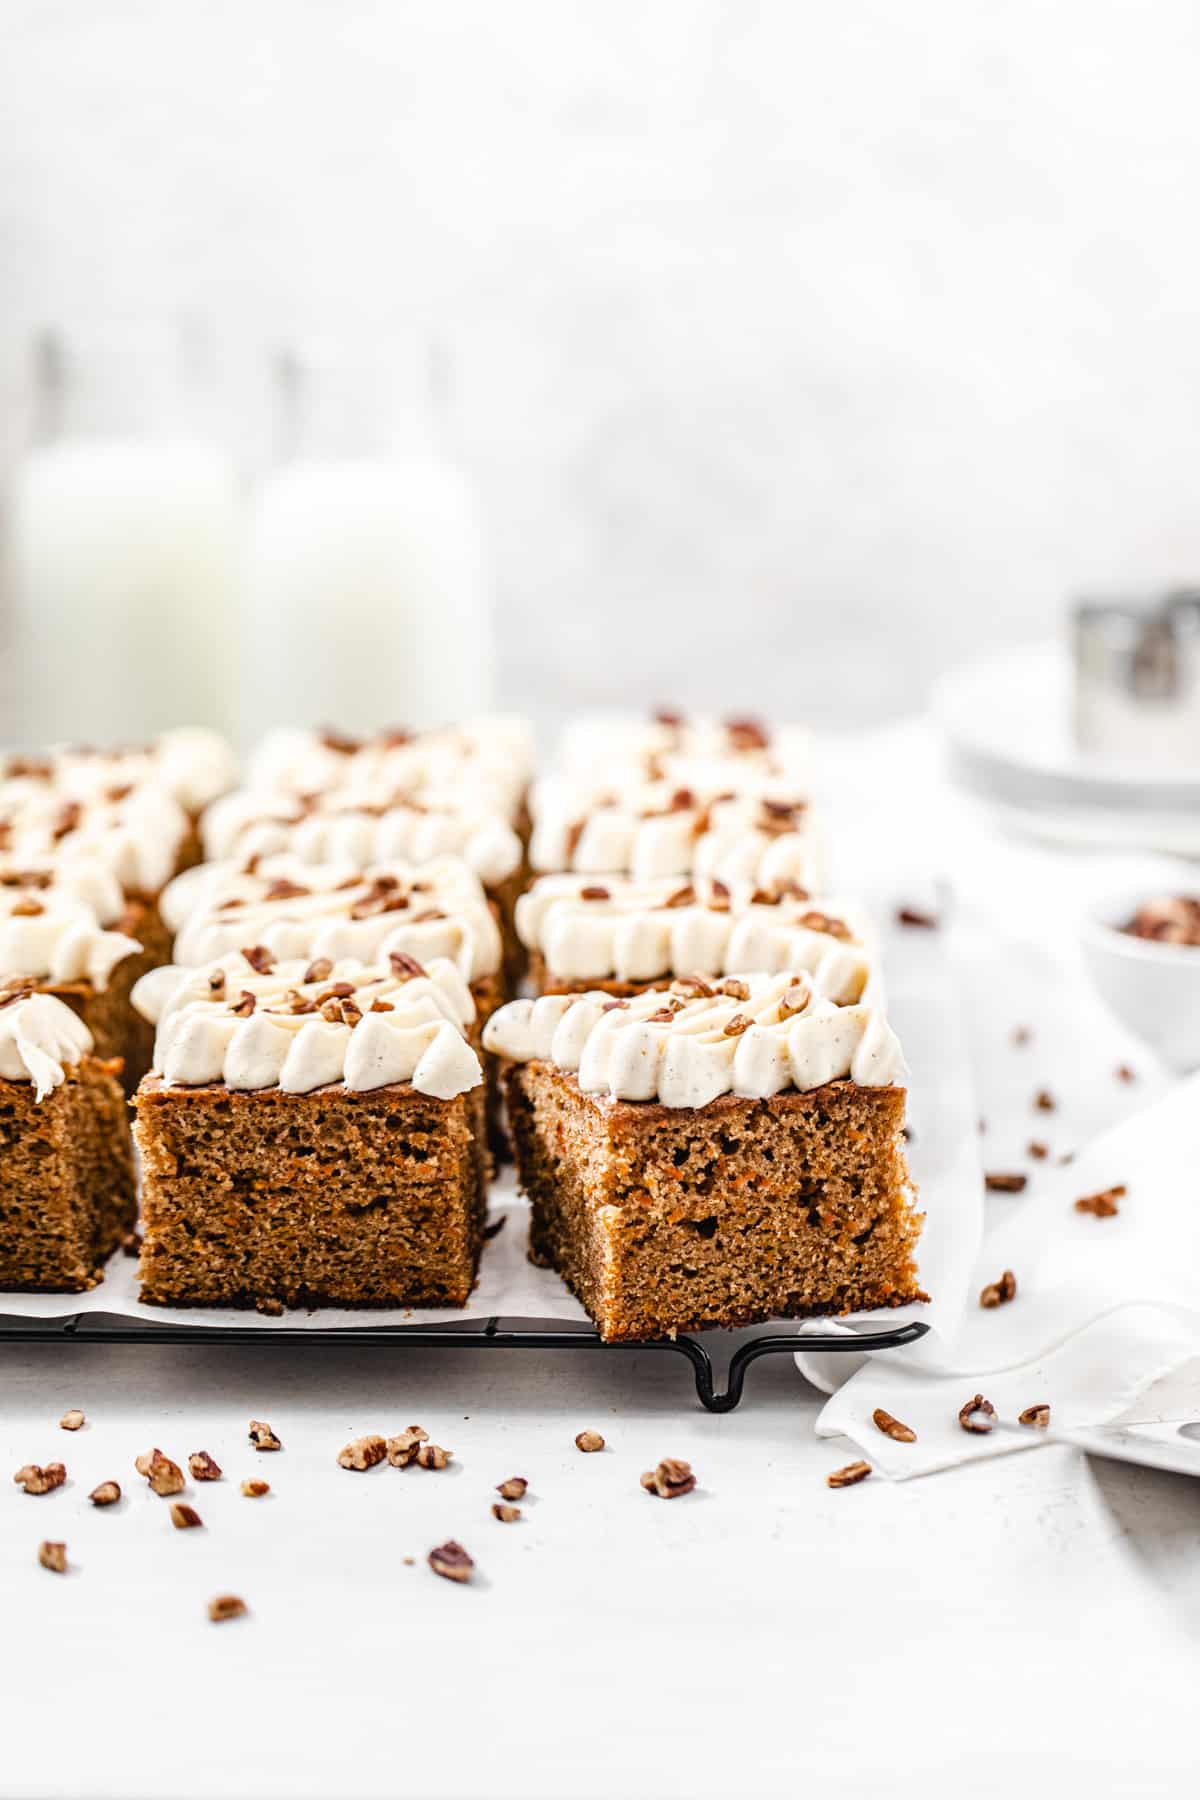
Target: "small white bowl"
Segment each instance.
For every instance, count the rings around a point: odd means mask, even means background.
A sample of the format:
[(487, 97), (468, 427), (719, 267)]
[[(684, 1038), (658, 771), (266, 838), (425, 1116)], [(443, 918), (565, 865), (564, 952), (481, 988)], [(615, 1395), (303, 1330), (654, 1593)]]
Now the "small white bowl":
[(1120, 1022), (1179, 1073), (1200, 1068), (1200, 947), (1172, 945), (1136, 937), (1120, 929), (1152, 895), (1144, 888), (1135, 893), (1125, 893), (1087, 910), (1081, 930), (1081, 947), (1085, 965), (1102, 999)]

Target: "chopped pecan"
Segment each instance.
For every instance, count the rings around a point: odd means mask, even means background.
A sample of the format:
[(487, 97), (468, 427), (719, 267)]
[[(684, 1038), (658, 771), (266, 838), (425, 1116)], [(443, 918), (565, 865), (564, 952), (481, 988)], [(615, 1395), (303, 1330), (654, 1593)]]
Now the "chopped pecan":
[(243, 989), (237, 1002), (230, 1002), (229, 1011), (241, 1017), (249, 1017), (255, 1011), (256, 1001), (254, 994)]
[(107, 1480), (102, 1482), (90, 1493), (89, 1498), (92, 1504), (98, 1507), (104, 1507), (114, 1504), (121, 1499), (121, 1488), (115, 1480)]
[(518, 1520), (523, 1516), (519, 1506), (498, 1503), (492, 1503), (491, 1511), (494, 1518), (502, 1522), (513, 1522)]
[(984, 1309), (991, 1309), (1010, 1302), (1016, 1297), (1017, 1289), (1016, 1278), (1012, 1271), (1006, 1269), (997, 1281), (987, 1284), (980, 1293), (979, 1302)]
[(394, 1467), (404, 1468), (414, 1461), (421, 1446), (429, 1441), (427, 1432), (419, 1426), (411, 1425), (402, 1432), (386, 1439), (385, 1450), (389, 1463)]
[(423, 1442), (416, 1451), (415, 1460), (417, 1467), (428, 1470), (444, 1470), (452, 1459), (453, 1453), (431, 1442)]
[(897, 1442), (911, 1443), (916, 1441), (917, 1434), (908, 1426), (902, 1423), (883, 1408), (876, 1408), (873, 1412), (873, 1422), (882, 1433)]
[(258, 945), (241, 948), (241, 954), (243, 958), (257, 973), (265, 975), (273, 971), (275, 964), (272, 954), (265, 946)]
[(157, 1447), (139, 1456), (135, 1462), (136, 1471), (147, 1479), (152, 1491), (161, 1496), (167, 1496), (181, 1492), (185, 1484), (184, 1477), (178, 1465), (166, 1456)]
[(66, 1468), (61, 1462), (54, 1461), (43, 1467), (35, 1464), (25, 1465), (15, 1473), (13, 1479), (16, 1484), (21, 1486), (26, 1494), (37, 1496), (43, 1495), (63, 1485), (66, 1479)]
[(216, 999), (224, 996), (226, 985), (226, 976), (224, 971), (218, 969), (210, 972), (208, 976), (207, 981), (210, 997)]
[(677, 1009), (669, 1005), (664, 1005), (645, 1017), (644, 1023), (672, 1023)]
[(312, 984), (327, 981), (332, 972), (333, 965), (331, 960), (327, 958), (318, 958), (310, 963), (305, 971), (304, 978), (305, 984)]
[(44, 914), (45, 908), (42, 903), (30, 897), (23, 897), (14, 904), (10, 910), (10, 917), (36, 917)]
[(779, 1014), (781, 1021), (804, 1011), (812, 998), (812, 989), (806, 981), (797, 981), (782, 996), (779, 1003)]
[(1052, 1094), (1046, 1089), (1041, 1089), (1035, 1094), (1033, 1102), (1035, 1109), (1042, 1111), (1053, 1111), (1056, 1107), (1056, 1103)]
[(387, 1441), (379, 1434), (369, 1434), (344, 1446), (337, 1456), (338, 1465), (344, 1469), (361, 1472), (369, 1470), (384, 1461), (387, 1456)]
[(1027, 1025), (1022, 1024), (1014, 1027), (1010, 1035), (1013, 1047), (1022, 1047), (1028, 1044), (1032, 1039), (1033, 1034), (1031, 1028)]
[(1126, 1184), (1118, 1184), (1108, 1189), (1076, 1199), (1073, 1206), (1076, 1211), (1100, 1218), (1116, 1216), (1119, 1211), (1118, 1201), (1127, 1195)]
[(243, 1599), (235, 1595), (223, 1594), (215, 1597), (208, 1602), (207, 1612), (209, 1620), (213, 1622), (225, 1622), (245, 1616), (249, 1610)]
[(241, 1483), (241, 1494), (246, 1497), (262, 1497), (270, 1493), (270, 1484), (262, 1479), (244, 1479)]
[(423, 965), (414, 957), (404, 952), (389, 952), (389, 964), (394, 975), (399, 979), (408, 980), (426, 976), (426, 971)]
[(1122, 1064), (1115, 1069), (1114, 1074), (1116, 1080), (1126, 1084), (1134, 1083), (1137, 1079), (1136, 1073), (1130, 1066)]
[(592, 1429), (585, 1429), (577, 1434), (574, 1441), (577, 1449), (584, 1453), (593, 1453), (601, 1451), (605, 1448), (605, 1440), (602, 1435)]
[(252, 1419), (249, 1423), (248, 1431), (249, 1439), (256, 1451), (265, 1452), (279, 1451), (283, 1446), (269, 1425), (262, 1421)]
[(730, 888), (722, 881), (715, 877), (711, 879), (709, 895), (706, 904), (709, 910), (722, 911), (730, 910), (732, 897)]
[(995, 1409), (990, 1402), (979, 1394), (975, 1394), (960, 1410), (958, 1415), (959, 1423), (963, 1430), (973, 1434), (988, 1434), (993, 1428), (996, 1417)]
[(605, 901), (611, 898), (610, 890), (602, 885), (589, 884), (579, 889), (579, 898), (584, 901), (593, 902)]
[(1048, 1403), (1036, 1403), (1022, 1410), (1018, 1417), (1018, 1423), (1023, 1426), (1045, 1429), (1050, 1425), (1051, 1410)]
[(71, 1432), (75, 1432), (82, 1428), (85, 1423), (85, 1413), (80, 1409), (74, 1408), (68, 1410), (62, 1417), (59, 1422), (61, 1428)]
[(797, 921), (799, 926), (826, 936), (830, 936), (839, 941), (848, 942), (852, 941), (852, 933), (844, 921), (821, 912), (810, 910), (801, 915)]
[(504, 1500), (513, 1501), (522, 1499), (527, 1491), (528, 1485), (527, 1479), (522, 1477), (512, 1477), (497, 1485), (496, 1490)]
[(725, 730), (734, 751), (745, 752), (767, 749), (770, 743), (769, 733), (760, 721), (752, 717), (738, 717), (725, 721)]
[(1027, 1154), (1034, 1160), (1040, 1161), (1046, 1160), (1049, 1155), (1049, 1146), (1042, 1140), (1031, 1140), (1027, 1146)]
[(738, 1036), (745, 1032), (752, 1024), (752, 1020), (746, 1015), (739, 1012), (732, 1015), (723, 1027), (723, 1036)]
[(686, 884), (675, 891), (662, 902), (663, 907), (667, 909), (676, 909), (694, 904), (696, 897), (694, 887), (690, 884)]
[(675, 978), (672, 982), (670, 991), (686, 1000), (712, 997), (714, 989), (704, 978), (696, 975), (684, 975)]
[(906, 927), (930, 930), (936, 930), (940, 923), (936, 915), (908, 906), (903, 906), (897, 909), (896, 918), (898, 924)]
[(215, 1481), (222, 1478), (222, 1470), (211, 1455), (206, 1450), (189, 1454), (188, 1467), (193, 1480), (200, 1482)]
[(1029, 1178), (1023, 1173), (1003, 1173), (989, 1172), (984, 1177), (986, 1190), (998, 1192), (1017, 1193), (1024, 1191)]
[(134, 1229), (122, 1236), (120, 1247), (122, 1254), (128, 1258), (136, 1258), (140, 1256), (142, 1248), (142, 1238), (140, 1233)]
[(203, 1522), (197, 1511), (190, 1504), (179, 1502), (173, 1502), (170, 1508), (170, 1515), (172, 1523), (176, 1529), (188, 1529), (202, 1526)]
[(696, 1487), (696, 1479), (689, 1463), (681, 1459), (667, 1458), (659, 1462), (654, 1470), (644, 1472), (640, 1479), (643, 1488), (659, 1497), (668, 1498), (681, 1497)]
[(38, 1547), (38, 1561), (41, 1566), (52, 1572), (65, 1573), (67, 1569), (66, 1547), (64, 1542), (44, 1541)]
[(830, 1488), (842, 1488), (857, 1484), (866, 1479), (871, 1473), (871, 1464), (860, 1460), (844, 1466), (830, 1473), (825, 1480)]
[(461, 1583), (469, 1581), (475, 1568), (474, 1561), (462, 1545), (452, 1539), (428, 1552), (427, 1561), (433, 1572), (446, 1579)]

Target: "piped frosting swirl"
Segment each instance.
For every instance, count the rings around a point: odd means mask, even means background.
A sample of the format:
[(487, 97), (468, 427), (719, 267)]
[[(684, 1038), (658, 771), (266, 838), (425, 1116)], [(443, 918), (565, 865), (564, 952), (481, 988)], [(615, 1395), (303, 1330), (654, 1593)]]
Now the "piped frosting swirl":
[(264, 945), (275, 959), (322, 957), (386, 963), (391, 952), (406, 953), (423, 963), (448, 957), (467, 981), (480, 980), (499, 969), (502, 949), (499, 931), (479, 881), (464, 862), (445, 857), (420, 868), (397, 863), (362, 869), (348, 864), (308, 865), (295, 856), (255, 860), (252, 869), (229, 863), (198, 865), (173, 880), (159, 902), (164, 920), (175, 933), (174, 960), (181, 965), (201, 964), (248, 945)]
[(170, 1086), (222, 1084), (233, 1090), (252, 1091), (275, 1087), (300, 1095), (337, 1082), (357, 1093), (404, 1081), (431, 1097), (448, 1100), (481, 1084), (480, 1061), (462, 1033), (475, 1014), (468, 985), (450, 961), (435, 961), (426, 969), (409, 957), (395, 956), (389, 963), (366, 965), (354, 959), (271, 962), (268, 956), (230, 954), (200, 969), (168, 966), (150, 971), (133, 988), (133, 1005), (157, 1027), (152, 1069)]
[(0, 999), (0, 1076), (5, 1080), (34, 1083), (36, 1099), (39, 1103), (65, 1080), (67, 1068), (78, 1064), (93, 1048), (92, 1033), (79, 1017), (60, 1000), (52, 995), (15, 991)]
[(804, 1092), (845, 1077), (863, 1086), (888, 1086), (904, 1081), (905, 1071), (900, 1045), (881, 1011), (863, 1003), (841, 1007), (816, 996), (803, 974), (751, 974), (710, 985), (697, 979), (676, 981), (669, 992), (654, 991), (619, 1001), (601, 992), (517, 1000), (499, 1008), (484, 1027), (484, 1048), (517, 1062), (545, 1061), (575, 1074), (582, 1092), (635, 1102), (655, 1101), (672, 1108), (700, 1108), (724, 1093), (762, 1100), (789, 1088)]
[(88, 902), (75, 897), (67, 884), (33, 889), (0, 888), (0, 970), (7, 976), (31, 977), (56, 983), (86, 982), (99, 991), (106, 989), (114, 968), (128, 956), (140, 953), (142, 945), (130, 936), (103, 927)]
[(748, 968), (766, 971), (801, 971), (809, 977), (816, 995), (844, 1005), (863, 999), (872, 980), (878, 983), (874, 959), (865, 941), (869, 929), (854, 909), (790, 892), (773, 895), (743, 885), (734, 890), (704, 877), (682, 884), (673, 877), (642, 883), (627, 877), (562, 874), (541, 876), (516, 904), (516, 927), (523, 944), (542, 955), (549, 979), (573, 982), (614, 979), (640, 983), (673, 974), (721, 975)]

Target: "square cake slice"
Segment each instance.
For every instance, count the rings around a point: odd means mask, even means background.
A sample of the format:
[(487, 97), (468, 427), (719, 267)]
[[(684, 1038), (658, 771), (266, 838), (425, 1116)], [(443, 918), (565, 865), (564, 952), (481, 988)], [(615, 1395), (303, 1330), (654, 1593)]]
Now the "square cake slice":
[(868, 1004), (839, 1006), (815, 996), (805, 976), (755, 974), (710, 984), (693, 980), (621, 1001), (601, 992), (512, 1002), (495, 1013), (484, 1036), (488, 1047), (506, 1059), (505, 1086), (521, 1184), (532, 1202), (531, 1254), (556, 1269), (583, 1303), (606, 1341), (638, 1341), (711, 1325), (739, 1326), (776, 1317), (847, 1313), (923, 1299), (914, 1255), (921, 1225), (903, 1155), (905, 1095), (900, 1047), (882, 1015)]
[(92, 1056), (92, 1035), (76, 1014), (52, 995), (25, 991), (0, 999), (0, 1289), (79, 1293), (97, 1284), (105, 1262), (136, 1220), (136, 1190), (125, 1098), (116, 1077), (117, 1065)]
[(452, 962), (435, 960), (426, 973), (411, 958), (395, 957), (390, 964), (284, 962), (261, 969), (234, 952), (203, 968), (156, 970), (138, 986), (137, 1004), (158, 1022), (153, 1069), (138, 1090), (136, 1136), (143, 1163), (142, 1299), (168, 1305), (460, 1306), (475, 1281), (485, 1218), (486, 1155), (480, 1062), (463, 1033), (474, 1015), (470, 992)]

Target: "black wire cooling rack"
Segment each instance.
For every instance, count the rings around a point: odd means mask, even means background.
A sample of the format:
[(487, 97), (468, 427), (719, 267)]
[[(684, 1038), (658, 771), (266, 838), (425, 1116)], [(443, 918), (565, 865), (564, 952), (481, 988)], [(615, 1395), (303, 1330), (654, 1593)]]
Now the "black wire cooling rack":
[[(199, 1326), (182, 1321), (160, 1324), (100, 1313), (76, 1313), (53, 1318), (0, 1317), (0, 1342), (41, 1343), (137, 1343), (270, 1345), (278, 1342), (424, 1349), (463, 1348), (562, 1351), (571, 1350), (671, 1352), (690, 1362), (698, 1400), (711, 1413), (728, 1413), (740, 1404), (749, 1365), (766, 1356), (803, 1352), (843, 1354), (902, 1348), (924, 1337), (930, 1327), (920, 1320), (878, 1330), (847, 1332), (771, 1332), (745, 1339), (740, 1338), (724, 1370), (724, 1388), (718, 1388), (719, 1372), (705, 1343), (687, 1335), (635, 1344), (609, 1345), (588, 1323), (498, 1316), (434, 1326), (363, 1326), (307, 1329), (294, 1326), (249, 1327), (244, 1325)], [(705, 1334), (710, 1344), (725, 1334)]]

